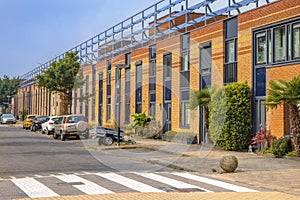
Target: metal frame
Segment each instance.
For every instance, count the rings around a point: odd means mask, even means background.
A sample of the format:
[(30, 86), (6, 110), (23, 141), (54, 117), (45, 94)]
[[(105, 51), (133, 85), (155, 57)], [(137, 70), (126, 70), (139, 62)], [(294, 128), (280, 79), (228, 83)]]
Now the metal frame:
[[(216, 16), (228, 14), (228, 18), (232, 16), (232, 12), (236, 11), (237, 14), (241, 13), (240, 7), (247, 7), (250, 3), (255, 3), (257, 7), (261, 6), (258, 2), (263, 0), (204, 0), (200, 2), (191, 0), (162, 0), (158, 2), (101, 33), (84, 42), (72, 48), (68, 51), (35, 68), (27, 73), (21, 76), (22, 82), (21, 87), (26, 87), (35, 83), (35, 77), (40, 74), (45, 70), (49, 68), (52, 62), (56, 61), (56, 62), (63, 58), (67, 52), (78, 52), (80, 59), (81, 65), (90, 64), (94, 64), (101, 60), (130, 52), (135, 48), (140, 48), (145, 46), (149, 46), (149, 42), (155, 44), (157, 39), (161, 37), (171, 37), (171, 34), (178, 34), (188, 32), (188, 27), (193, 26), (196, 28), (197, 23), (204, 22), (206, 26), (206, 21), (212, 18), (216, 21)], [(174, 24), (173, 20), (181, 16), (185, 16), (185, 22), (177, 26)], [(213, 11), (212, 7), (215, 2), (219, 5), (226, 5), (223, 8)], [(203, 13), (204, 15), (195, 19), (190, 15), (193, 13)], [(159, 26), (165, 23), (169, 24), (167, 30), (161, 30)], [(266, 4), (270, 3), (269, 0), (264, 0)], [(150, 35), (150, 30), (153, 30), (153, 35)]]

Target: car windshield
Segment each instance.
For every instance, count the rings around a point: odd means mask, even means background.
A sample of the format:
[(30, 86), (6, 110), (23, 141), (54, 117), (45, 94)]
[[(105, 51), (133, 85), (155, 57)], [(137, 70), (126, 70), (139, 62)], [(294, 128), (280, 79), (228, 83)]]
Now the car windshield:
[(47, 117), (43, 116), (39, 116), (41, 117), (36, 117), (35, 120), (44, 121), (45, 121)]
[(34, 116), (28, 116), (28, 119), (34, 119), (36, 117)]
[(84, 117), (82, 116), (69, 116), (68, 119), (68, 121), (66, 122), (71, 123), (76, 123), (80, 121), (84, 121)]
[(3, 118), (12, 118), (15, 117), (11, 114), (3, 114)]

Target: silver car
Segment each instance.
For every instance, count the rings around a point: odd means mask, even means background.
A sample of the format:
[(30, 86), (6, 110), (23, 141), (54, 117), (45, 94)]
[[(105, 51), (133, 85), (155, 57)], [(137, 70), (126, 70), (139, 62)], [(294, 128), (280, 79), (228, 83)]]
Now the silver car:
[(16, 121), (15, 117), (11, 114), (3, 114), (0, 119), (0, 123), (2, 124), (6, 124), (10, 123), (15, 124), (16, 122)]

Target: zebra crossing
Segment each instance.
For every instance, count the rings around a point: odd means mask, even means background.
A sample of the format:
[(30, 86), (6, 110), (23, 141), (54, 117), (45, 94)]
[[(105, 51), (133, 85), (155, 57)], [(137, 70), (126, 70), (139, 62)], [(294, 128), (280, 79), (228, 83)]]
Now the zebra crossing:
[[(0, 199), (8, 199), (12, 197), (17, 198), (21, 198), (28, 197), (32, 198), (47, 197), (53, 197), (70, 195), (91, 194), (103, 194), (127, 192), (227, 192), (259, 192), (256, 190), (205, 177), (199, 174), (179, 172), (155, 172), (151, 173), (145, 172), (121, 172), (117, 173), (109, 172), (97, 172), (93, 173), (86, 173), (60, 174), (45, 176), (37, 175), (33, 177), (29, 177), (4, 180), (14, 184), (8, 184), (7, 194), (5, 194), (5, 186), (3, 182), (0, 186), (2, 189), (0, 193)], [(14, 191), (14, 194), (9, 194), (9, 191)]]

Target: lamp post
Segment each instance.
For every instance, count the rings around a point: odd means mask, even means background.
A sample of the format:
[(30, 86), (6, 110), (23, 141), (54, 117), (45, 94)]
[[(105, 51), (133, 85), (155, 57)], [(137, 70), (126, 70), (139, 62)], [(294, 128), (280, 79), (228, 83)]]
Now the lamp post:
[(119, 63), (115, 64), (115, 66), (118, 70), (118, 76), (119, 76), (117, 80), (118, 80), (117, 85), (117, 91), (116, 95), (117, 99), (116, 100), (118, 108), (117, 111), (117, 118), (118, 116), (117, 122), (118, 128), (117, 141), (117, 145), (120, 146), (120, 99), (121, 93), (120, 95), (121, 89), (120, 89), (121, 73), (121, 69), (126, 68), (126, 65), (123, 63)]

